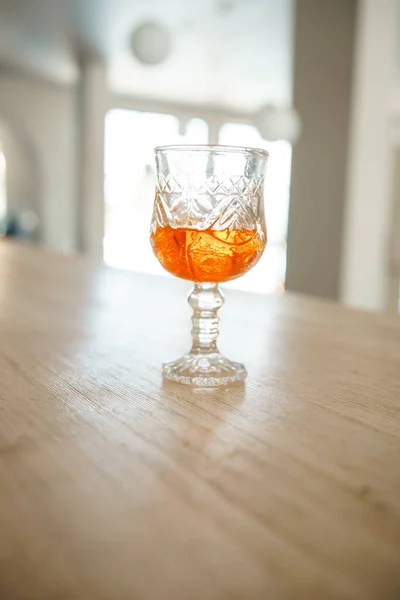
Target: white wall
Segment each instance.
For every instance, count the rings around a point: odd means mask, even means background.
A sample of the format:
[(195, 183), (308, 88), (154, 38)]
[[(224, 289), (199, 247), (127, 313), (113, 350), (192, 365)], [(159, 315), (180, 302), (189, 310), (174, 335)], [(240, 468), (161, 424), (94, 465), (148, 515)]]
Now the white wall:
[(298, 0), (296, 8), (293, 101), (302, 118), (303, 130), (298, 143), (293, 147), (291, 190), (287, 244), (286, 290), (338, 300), (339, 294), (342, 232), (345, 195), (348, 139), (351, 100), (353, 47), (357, 4), (356, 0)]
[(82, 57), (80, 80), (77, 91), (78, 110), (79, 170), (78, 176), (80, 209), (79, 213), (79, 248), (102, 260), (103, 256), (104, 218), (104, 192), (105, 118), (109, 101), (106, 74), (106, 67), (103, 61), (88, 56)]
[(6, 181), (7, 191), (7, 206), (8, 214), (13, 215), (18, 214), (26, 210), (34, 211), (40, 219), (40, 208), (39, 203), (40, 199), (39, 170), (36, 158), (36, 154), (33, 147), (25, 137), (23, 132), (1, 120), (0, 117), (0, 139), (1, 147), (7, 159), (7, 177)]
[(31, 148), (35, 156), (39, 173), (40, 201), (40, 226), (43, 243), (50, 248), (63, 251), (75, 249), (77, 240), (77, 207), (75, 97), (74, 89), (61, 88), (20, 76), (0, 74), (0, 117), (14, 133), (18, 137)]
[(392, 217), (392, 151), (390, 147), (389, 131), (397, 42), (398, 0), (359, 0), (354, 68), (353, 96), (347, 193), (342, 261), (341, 300), (352, 306), (369, 309), (384, 309), (387, 302), (388, 285), (390, 224)]

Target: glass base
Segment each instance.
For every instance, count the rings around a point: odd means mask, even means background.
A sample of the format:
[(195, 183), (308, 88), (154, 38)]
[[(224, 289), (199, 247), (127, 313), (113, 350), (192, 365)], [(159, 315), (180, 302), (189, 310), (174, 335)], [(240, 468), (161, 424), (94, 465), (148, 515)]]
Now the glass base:
[(226, 385), (244, 380), (247, 375), (244, 365), (229, 360), (217, 352), (210, 354), (189, 354), (175, 361), (163, 365), (162, 372), (164, 378), (168, 380), (198, 387), (213, 387)]

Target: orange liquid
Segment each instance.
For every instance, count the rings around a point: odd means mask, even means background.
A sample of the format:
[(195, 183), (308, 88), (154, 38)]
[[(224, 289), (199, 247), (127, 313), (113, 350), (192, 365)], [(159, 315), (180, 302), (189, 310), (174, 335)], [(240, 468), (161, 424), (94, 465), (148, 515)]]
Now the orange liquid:
[(210, 228), (205, 230), (199, 230), (187, 228), (174, 228), (167, 226), (158, 228), (151, 235), (151, 241), (154, 252), (163, 267), (175, 276), (195, 282), (221, 282), (236, 278), (246, 272), (256, 264), (261, 256), (265, 245), (256, 229), (252, 230), (214, 230)]

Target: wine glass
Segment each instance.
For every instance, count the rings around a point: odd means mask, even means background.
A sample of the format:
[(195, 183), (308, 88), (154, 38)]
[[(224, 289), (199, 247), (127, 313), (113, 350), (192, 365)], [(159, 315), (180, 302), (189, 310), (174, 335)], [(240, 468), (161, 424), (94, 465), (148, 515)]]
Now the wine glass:
[(217, 347), (218, 327), (219, 322), (218, 311), (225, 301), (218, 284), (238, 277), (253, 267), (261, 257), (267, 241), (263, 201), (264, 181), (268, 152), (258, 149), (212, 145), (188, 146), (163, 146), (155, 149), (157, 173), (157, 184), (150, 233), (152, 248), (161, 265), (173, 275), (194, 282), (194, 288), (189, 296), (188, 301), (193, 310), (192, 323), (192, 348), (188, 354), (177, 360), (163, 365), (162, 372), (165, 379), (190, 385), (206, 387), (224, 385), (243, 380), (247, 374), (244, 366), (222, 356)]

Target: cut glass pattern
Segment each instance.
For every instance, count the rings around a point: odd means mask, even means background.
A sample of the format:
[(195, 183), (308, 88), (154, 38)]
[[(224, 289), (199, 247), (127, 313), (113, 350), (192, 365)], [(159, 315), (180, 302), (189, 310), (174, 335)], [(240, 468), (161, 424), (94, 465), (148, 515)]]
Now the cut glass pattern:
[(187, 227), (203, 230), (210, 228), (217, 230), (228, 229), (255, 229), (258, 221), (259, 206), (262, 201), (263, 181), (262, 177), (229, 177), (225, 175), (213, 176), (198, 183), (192, 179), (179, 180), (171, 175), (164, 176), (160, 174), (158, 178), (151, 230), (168, 225), (174, 228)]

